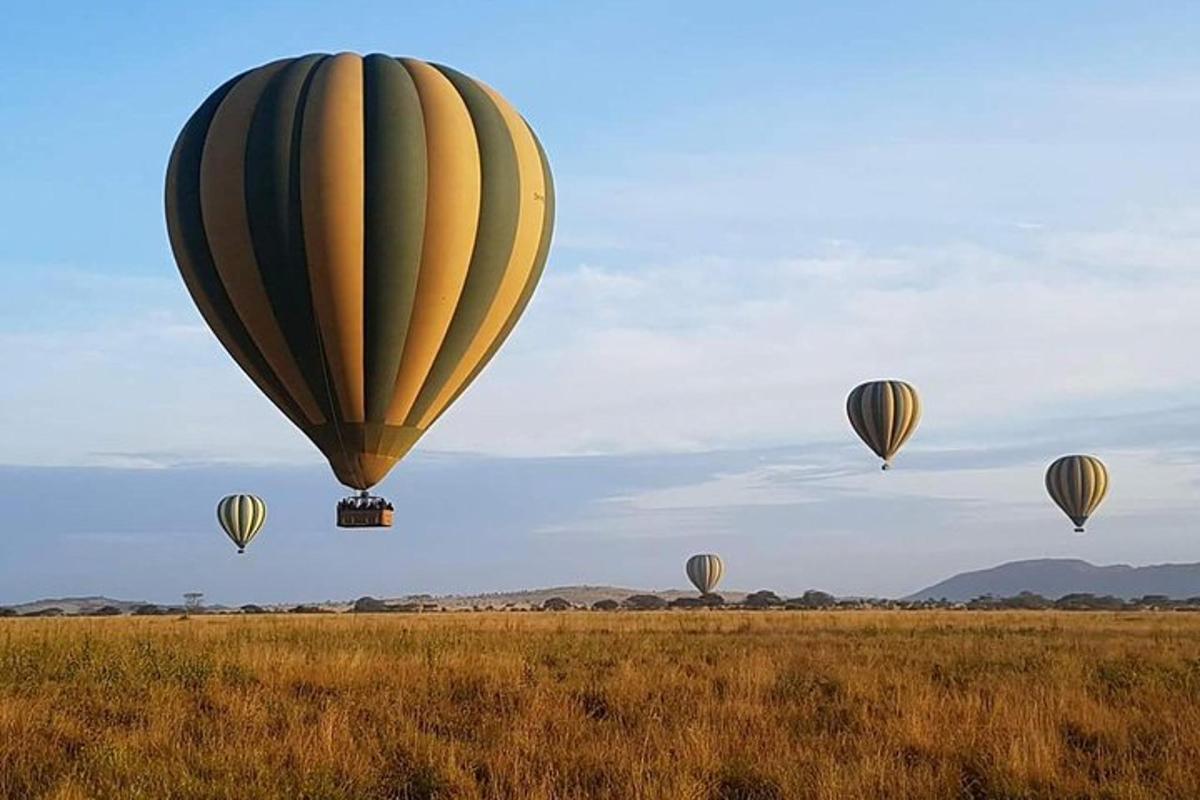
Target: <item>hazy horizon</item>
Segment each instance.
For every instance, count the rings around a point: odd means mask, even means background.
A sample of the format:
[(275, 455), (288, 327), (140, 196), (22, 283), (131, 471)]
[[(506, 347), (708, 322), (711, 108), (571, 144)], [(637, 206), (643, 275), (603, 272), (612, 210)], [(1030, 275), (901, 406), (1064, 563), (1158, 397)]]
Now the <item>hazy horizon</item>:
[[(379, 489), (397, 505), (397, 524), (391, 531), (347, 532), (333, 527), (333, 503), (343, 494), (322, 463), (248, 466), (166, 462), (161, 467), (0, 467), (0, 501), (15, 536), (6, 537), (0, 569), (0, 603), (87, 594), (175, 603), (181, 591), (204, 590), (210, 602), (229, 604), (347, 600), (363, 595), (468, 594), (576, 584), (601, 584), (660, 589), (687, 587), (682, 563), (692, 552), (719, 551), (728, 565), (724, 589), (772, 589), (792, 596), (812, 587), (840, 595), (903, 596), (958, 573), (1025, 558), (1079, 557), (1097, 564), (1195, 562), (1193, 517), (1186, 505), (1171, 504), (1170, 495), (1196, 485), (1200, 454), (1176, 445), (1200, 433), (1195, 407), (1168, 414), (1133, 415), (1118, 426), (1103, 418), (1081, 420), (1129, 491), (1115, 492), (1081, 537), (1040, 493), (1044, 454), (1064, 449), (1065, 440), (1013, 430), (972, 446), (941, 436), (912, 446), (887, 474), (852, 440), (773, 448), (639, 455), (515, 457), (419, 452), (400, 465)], [(271, 510), (264, 531), (241, 556), (216, 528), (212, 504), (225, 491), (252, 491), (266, 498)]]
[[(1200, 560), (1194, 534), (1200, 513), (1200, 165), (1197, 161), (1200, 7), (1185, 3), (923, 4), (919, 8), (763, 3), (754, 12), (701, 1), (679, 10), (619, 2), (565, 7), (401, 7), (376, 1), (322, 7), (218, 2), (197, 6), (76, 7), (70, 26), (50, 7), (12, 9), (0, 36), (11, 59), (0, 79), (0, 365), (0, 604), (73, 593), (173, 602), (182, 590), (204, 590), (211, 602), (277, 602), (591, 583), (683, 588), (683, 558), (698, 550), (722, 553), (729, 587), (900, 596), (962, 570), (1048, 555), (1137, 564)], [(492, 365), (380, 488), (399, 512), (391, 533), (345, 534), (332, 527), (333, 504), (344, 493), (312, 447), (248, 382), (203, 324), (178, 276), (166, 238), (161, 194), (167, 154), (189, 113), (228, 76), (280, 56), (343, 49), (411, 55), (453, 65), (499, 89), (539, 132), (556, 178), (559, 219), (545, 276), (524, 318)], [(886, 476), (844, 422), (843, 397), (861, 379), (908, 379), (922, 392), (926, 417)], [(1063, 452), (1095, 452), (1111, 469), (1113, 491), (1081, 538), (1043, 493), (1044, 466)], [(265, 533), (239, 558), (214, 523), (218, 497), (237, 490), (262, 494), (271, 506)]]

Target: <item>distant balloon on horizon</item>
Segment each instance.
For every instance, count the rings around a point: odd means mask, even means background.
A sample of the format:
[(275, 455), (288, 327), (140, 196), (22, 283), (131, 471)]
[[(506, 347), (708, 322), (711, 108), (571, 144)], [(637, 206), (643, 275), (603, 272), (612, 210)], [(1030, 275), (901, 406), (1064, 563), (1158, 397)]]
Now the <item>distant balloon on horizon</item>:
[(1084, 526), (1089, 517), (1106, 497), (1110, 482), (1107, 468), (1098, 458), (1088, 455), (1066, 455), (1055, 460), (1048, 468), (1045, 477), (1046, 489), (1056, 504), (1075, 524), (1075, 533), (1080, 534), (1085, 532)]
[(716, 554), (698, 554), (690, 557), (686, 564), (686, 574), (691, 582), (701, 594), (709, 594), (716, 588), (724, 573), (724, 567), (722, 559)]
[(891, 460), (914, 432), (921, 418), (921, 403), (916, 389), (906, 382), (897, 380), (883, 380), (862, 383), (850, 392), (846, 402), (846, 409), (850, 424), (857, 434), (870, 449), (883, 460), (882, 470), (889, 470)]

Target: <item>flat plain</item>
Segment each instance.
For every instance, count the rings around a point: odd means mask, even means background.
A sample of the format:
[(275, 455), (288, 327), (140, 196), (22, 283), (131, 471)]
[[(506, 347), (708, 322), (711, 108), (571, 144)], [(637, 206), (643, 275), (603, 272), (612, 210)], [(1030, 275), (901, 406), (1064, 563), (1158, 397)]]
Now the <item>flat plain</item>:
[(1200, 613), (674, 611), (667, 613), (609, 612), (231, 616), (0, 620), (0, 799), (308, 798), (326, 800), (425, 800), (445, 798), (777, 800), (803, 798), (1200, 798)]

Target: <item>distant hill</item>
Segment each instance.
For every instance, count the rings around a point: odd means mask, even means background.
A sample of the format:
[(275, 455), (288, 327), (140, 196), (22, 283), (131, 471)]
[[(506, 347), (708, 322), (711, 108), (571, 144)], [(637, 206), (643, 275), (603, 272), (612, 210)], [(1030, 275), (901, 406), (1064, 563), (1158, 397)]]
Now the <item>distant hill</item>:
[(1178, 599), (1200, 596), (1200, 563), (1166, 564), (1137, 567), (1126, 565), (1097, 566), (1079, 559), (1035, 559), (1011, 562), (987, 569), (961, 573), (915, 593), (905, 599), (920, 600), (945, 598), (952, 601), (965, 601), (988, 594), (998, 597), (1009, 597), (1027, 591), (1053, 599), (1072, 593), (1089, 593), (1097, 595), (1111, 595), (1127, 599), (1156, 594)]
[(68, 615), (93, 613), (102, 608), (110, 606), (118, 608), (124, 613), (128, 613), (137, 606), (144, 605), (144, 601), (135, 601), (119, 600), (101, 596), (86, 596), (80, 597), (50, 598), (9, 606), (19, 614), (26, 614), (39, 612), (49, 608), (58, 608)]

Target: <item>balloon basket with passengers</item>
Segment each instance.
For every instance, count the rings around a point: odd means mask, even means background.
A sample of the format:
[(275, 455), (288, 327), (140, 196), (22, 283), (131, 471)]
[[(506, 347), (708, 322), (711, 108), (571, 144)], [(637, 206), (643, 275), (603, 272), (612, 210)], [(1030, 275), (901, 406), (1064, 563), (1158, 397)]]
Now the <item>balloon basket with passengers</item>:
[(339, 501), (336, 514), (336, 523), (339, 528), (389, 528), (393, 525), (394, 508), (392, 503), (381, 497), (373, 496), (364, 490), (358, 494)]

